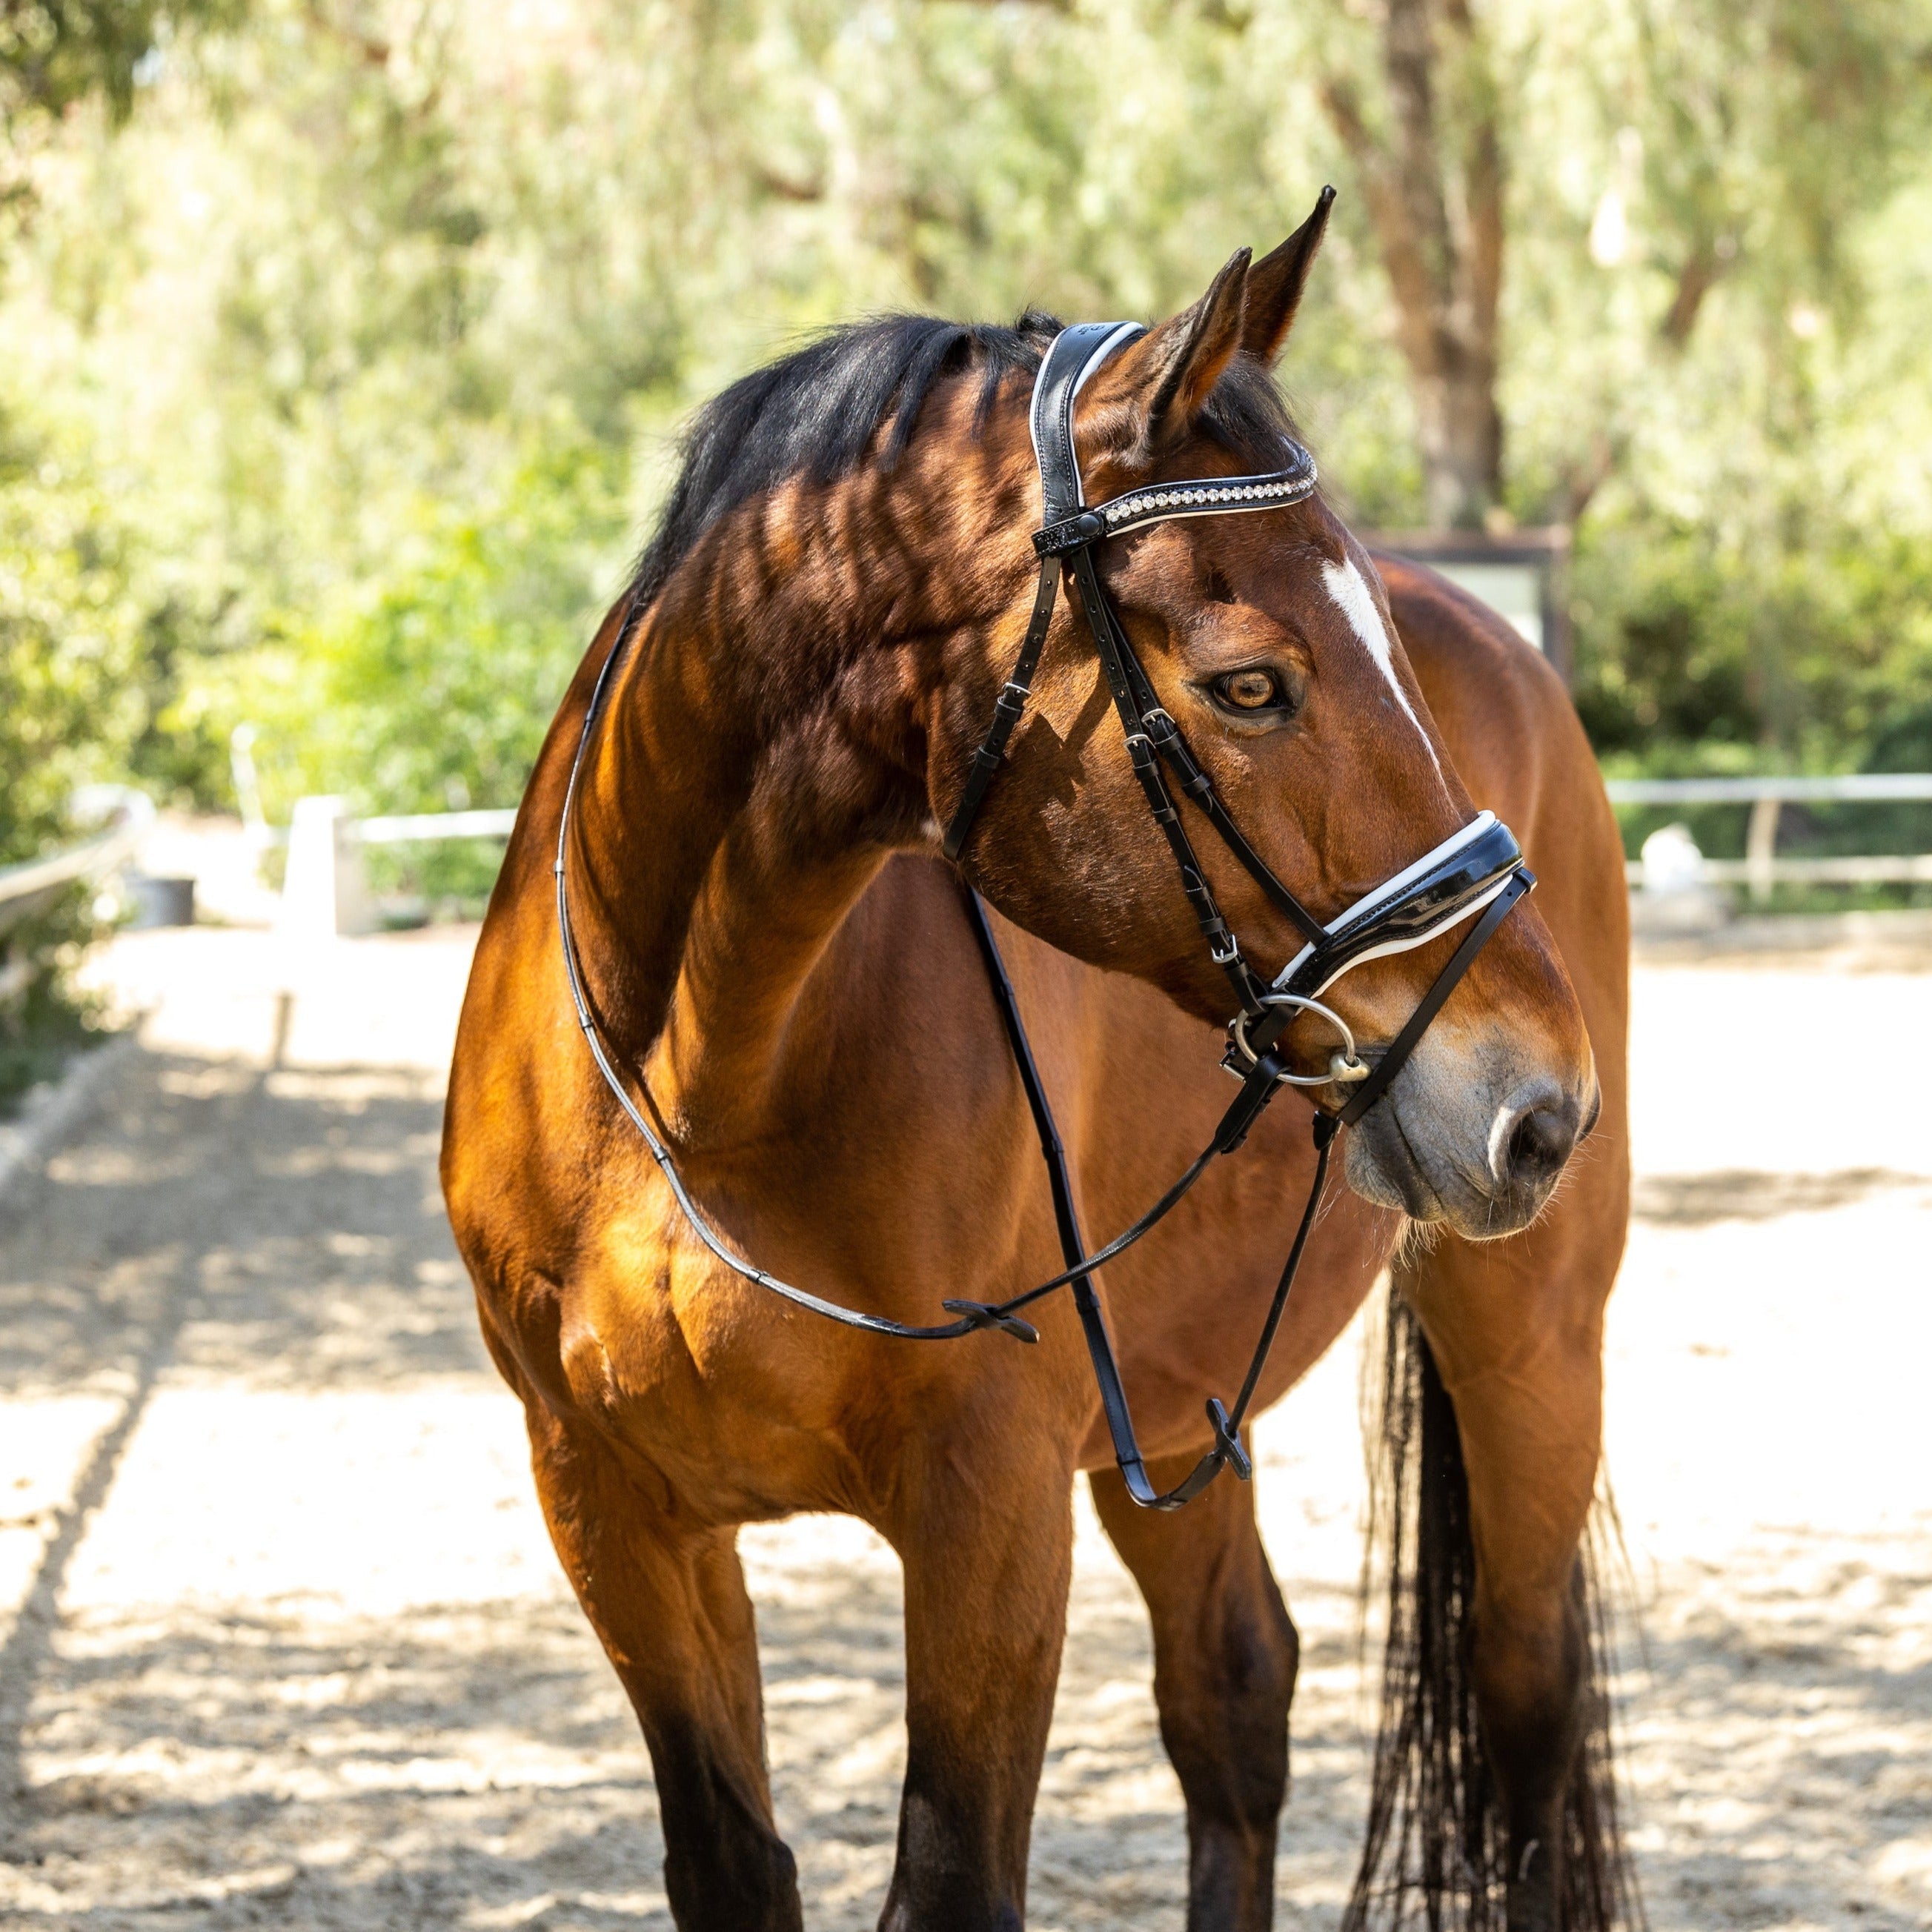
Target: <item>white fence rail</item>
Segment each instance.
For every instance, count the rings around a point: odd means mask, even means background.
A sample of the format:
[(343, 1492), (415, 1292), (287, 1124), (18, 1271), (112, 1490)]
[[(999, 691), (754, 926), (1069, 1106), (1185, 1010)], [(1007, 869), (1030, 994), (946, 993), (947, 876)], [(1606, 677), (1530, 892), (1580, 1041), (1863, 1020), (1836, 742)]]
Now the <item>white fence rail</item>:
[(1613, 805), (1659, 805), (1905, 802), (1932, 800), (1932, 773), (1870, 773), (1822, 776), (1778, 776), (1606, 781), (1606, 788)]
[[(1787, 803), (1932, 802), (1932, 773), (1610, 780), (1606, 786), (1612, 803), (1622, 806), (1748, 806), (1750, 814), (1743, 860), (1702, 860), (1700, 879), (1708, 885), (1743, 884), (1754, 900), (1764, 901), (1776, 884), (1932, 884), (1932, 854), (1780, 858), (1774, 850), (1781, 809)], [(308, 934), (368, 931), (377, 922), (361, 860), (361, 848), (374, 845), (508, 836), (517, 815), (512, 809), (483, 809), (353, 818), (340, 798), (302, 800), (286, 832), (261, 820), (248, 741), (238, 734), (236, 750), (238, 785), (252, 832), (261, 844), (287, 842), (290, 851), (281, 922), (285, 929)], [(1632, 886), (1645, 886), (1647, 868), (1640, 860), (1627, 868)]]
[(153, 822), (153, 806), (142, 794), (116, 788), (111, 796), (112, 820), (102, 832), (61, 852), (0, 871), (0, 934), (3, 934), (58, 889), (79, 878), (104, 877), (124, 864)]
[[(1783, 776), (1607, 781), (1606, 790), (1613, 804), (1630, 806), (1749, 805), (1752, 809), (1747, 830), (1745, 856), (1741, 860), (1702, 860), (1702, 879), (1708, 884), (1743, 884), (1755, 903), (1768, 900), (1775, 884), (1859, 884), (1932, 882), (1932, 854), (1887, 854), (1811, 858), (1778, 858), (1775, 848), (1781, 808), (1787, 803), (1901, 802), (1932, 801), (1932, 773), (1880, 773), (1817, 776)], [(1627, 869), (1633, 886), (1646, 884), (1646, 865), (1632, 861)]]
[[(370, 932), (380, 923), (363, 862), (363, 849), (373, 845), (508, 837), (517, 814), (506, 808), (353, 818), (340, 797), (315, 796), (298, 800), (286, 836), (288, 858), (278, 926), (284, 932), (307, 938)], [(275, 829), (262, 826), (255, 835), (262, 844), (272, 842)]]
[(364, 844), (398, 843), (474, 838), (508, 838), (518, 815), (514, 809), (474, 809), (438, 814), (410, 814), (364, 818), (356, 822), (357, 835)]
[[(79, 879), (102, 879), (125, 866), (151, 826), (154, 816), (153, 806), (143, 795), (128, 789), (102, 788), (91, 801), (109, 820), (105, 830), (93, 837), (48, 856), (0, 870), (0, 943), (20, 922), (51, 902), (62, 889)], [(0, 1004), (15, 998), (30, 985), (37, 965), (32, 957), (22, 956), (0, 962)]]

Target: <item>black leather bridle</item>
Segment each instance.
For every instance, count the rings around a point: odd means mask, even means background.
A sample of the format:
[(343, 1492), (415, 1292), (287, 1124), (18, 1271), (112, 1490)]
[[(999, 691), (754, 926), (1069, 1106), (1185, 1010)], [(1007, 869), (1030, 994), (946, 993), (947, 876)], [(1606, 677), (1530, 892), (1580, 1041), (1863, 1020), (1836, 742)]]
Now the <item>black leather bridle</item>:
[[(1330, 922), (1319, 921), (1284, 886), (1242, 833), (1154, 691), (1096, 573), (1095, 553), (1106, 542), (1166, 518), (1265, 511), (1304, 500), (1316, 487), (1312, 457), (1291, 441), (1288, 467), (1262, 475), (1146, 485), (1096, 506), (1086, 504), (1072, 427), (1079, 388), (1109, 356), (1146, 332), (1136, 323), (1082, 324), (1061, 332), (1048, 350), (1036, 381), (1030, 418), (1046, 512), (1033, 541), (1042, 568), (1028, 632), (941, 844), (956, 865), (1027, 702), (1063, 579), (1078, 598), (1149, 807), (1169, 846), (1211, 957), (1227, 975), (1238, 1004), (1222, 1064), (1242, 1084), (1205, 1149), (1147, 1213), (1098, 1250), (1088, 1252), (1079, 1224), (1066, 1156), (1004, 962), (977, 894), (968, 887), (964, 900), (1034, 1119), (1048, 1178), (1065, 1271), (998, 1304), (946, 1299), (954, 1322), (920, 1327), (852, 1310), (781, 1280), (734, 1254), (692, 1202), (666, 1146), (619, 1076), (590, 1005), (566, 890), (568, 826), (583, 763), (610, 679), (642, 611), (628, 608), (590, 698), (566, 790), (554, 866), (561, 950), (576, 1017), (602, 1078), (648, 1147), (688, 1224), (712, 1254), (737, 1275), (811, 1311), (856, 1328), (909, 1340), (942, 1340), (994, 1328), (1030, 1342), (1039, 1337), (1018, 1311), (1064, 1286), (1072, 1288), (1120, 1471), (1133, 1501), (1148, 1508), (1174, 1509), (1192, 1499), (1226, 1466), (1246, 1480), (1252, 1466), (1240, 1437), (1323, 1197), (1332, 1142), (1381, 1098), (1484, 945), (1534, 881), (1513, 834), (1486, 812)], [(1163, 1494), (1148, 1479), (1093, 1275), (1162, 1220), (1214, 1160), (1238, 1148), (1276, 1092), (1288, 1085), (1353, 1088), (1340, 1110), (1314, 1114), (1316, 1170), (1298, 1229), (1235, 1402), (1206, 1402), (1213, 1444), (1180, 1484)], [(1370, 1065), (1358, 1058), (1346, 1025), (1319, 998), (1342, 974), (1371, 958), (1418, 947), (1474, 916), (1474, 923), (1396, 1036)], [(1196, 856), (1166, 774), (1306, 942), (1270, 982), (1257, 974), (1221, 912)], [(1322, 1074), (1293, 1074), (1282, 1043), (1289, 1027), (1310, 1011), (1335, 1024), (1345, 1042)]]

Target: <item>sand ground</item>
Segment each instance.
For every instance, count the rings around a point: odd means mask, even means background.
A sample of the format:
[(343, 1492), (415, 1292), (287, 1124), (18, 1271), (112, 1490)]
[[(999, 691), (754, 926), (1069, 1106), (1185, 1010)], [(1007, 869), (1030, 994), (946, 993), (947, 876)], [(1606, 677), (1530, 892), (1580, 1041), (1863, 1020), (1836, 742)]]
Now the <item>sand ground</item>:
[[(460, 933), (342, 943), (292, 959), (265, 933), (200, 930), (124, 936), (102, 970), (149, 1018), (99, 1117), (0, 1210), (0, 1921), (25, 1928), (668, 1928), (649, 1766), (615, 1683), (556, 1574), (530, 1491), (517, 1411), (487, 1364), (434, 1187), (441, 1078), (469, 945)], [(1639, 1864), (1655, 1927), (1932, 1928), (1932, 958), (1893, 952), (1643, 967), (1636, 983), (1638, 1220), (1611, 1322), (1610, 1446), (1642, 1635), (1618, 1682)], [(902, 1752), (898, 1576), (889, 1552), (856, 1525), (813, 1518), (746, 1535), (764, 1654), (775, 1792), (815, 1928), (871, 1925), (887, 1875)], [(1279, 1898), (1286, 1927), (1334, 1926), (1359, 1842), (1371, 1708), (1356, 1661), (1354, 1593), (1362, 1494), (1354, 1334), (1259, 1430), (1258, 1491), (1270, 1549), (1305, 1637)], [(1185, 1879), (1180, 1798), (1156, 1734), (1144, 1621), (1083, 1498), (1071, 1632), (1034, 1837), (1030, 1922), (1037, 1928), (1179, 1927)]]

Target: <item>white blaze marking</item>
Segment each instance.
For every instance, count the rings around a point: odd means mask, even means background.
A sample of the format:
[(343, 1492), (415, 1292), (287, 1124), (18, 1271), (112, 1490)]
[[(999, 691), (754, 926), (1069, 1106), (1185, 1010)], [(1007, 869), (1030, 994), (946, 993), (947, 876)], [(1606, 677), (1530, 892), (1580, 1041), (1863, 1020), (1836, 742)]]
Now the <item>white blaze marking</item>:
[(1436, 750), (1403, 689), (1393, 664), (1390, 639), (1380, 610), (1366, 582), (1352, 560), (1346, 558), (1340, 564), (1324, 564), (1322, 572), (1327, 587), (1386, 680), (1400, 707), (1416, 728), (1441, 778), (1442, 770)]

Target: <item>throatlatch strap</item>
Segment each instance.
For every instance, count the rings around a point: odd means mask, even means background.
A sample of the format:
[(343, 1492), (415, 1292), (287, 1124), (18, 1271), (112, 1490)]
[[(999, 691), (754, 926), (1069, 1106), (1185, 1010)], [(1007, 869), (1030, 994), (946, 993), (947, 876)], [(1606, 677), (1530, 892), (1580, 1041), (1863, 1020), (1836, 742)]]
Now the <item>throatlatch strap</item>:
[(1023, 712), (1053, 615), (1060, 566), (1056, 558), (1042, 558), (1034, 604), (1018, 657), (996, 701), (993, 719), (968, 770), (962, 796), (942, 840), (942, 853), (949, 862), (957, 860), (986, 791), (1004, 759), (1006, 746)]

